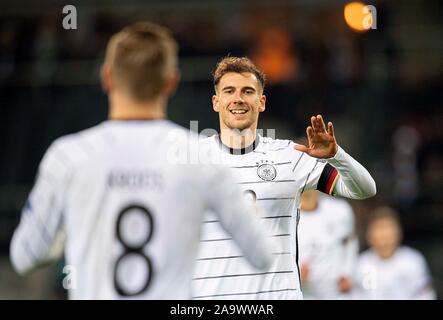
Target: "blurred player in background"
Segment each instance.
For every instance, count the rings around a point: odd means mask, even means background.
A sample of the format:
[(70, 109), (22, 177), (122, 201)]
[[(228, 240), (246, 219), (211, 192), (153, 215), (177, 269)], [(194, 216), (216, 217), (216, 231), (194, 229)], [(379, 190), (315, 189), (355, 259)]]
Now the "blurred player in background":
[(10, 255), (14, 267), (21, 275), (58, 256), (53, 250), (59, 232), (66, 232), (65, 252), (67, 264), (74, 268), (75, 274), (69, 294), (70, 299), (190, 299), (190, 288), (202, 217), (206, 209), (214, 211), (223, 226), (241, 248), (243, 253), (254, 266), (260, 268), (266, 267), (271, 259), (270, 250), (252, 206), (248, 205), (227, 169), (220, 167), (172, 163), (170, 156), (171, 146), (179, 140), (182, 144), (173, 150), (187, 152), (186, 147), (195, 139), (184, 129), (165, 119), (167, 101), (179, 82), (177, 46), (167, 29), (150, 23), (139, 23), (127, 27), (112, 37), (108, 44), (102, 75), (102, 82), (109, 98), (109, 120), (93, 128), (58, 139), (49, 148), (40, 165), (37, 179), (23, 210), (21, 220), (11, 242)]
[(302, 192), (301, 201), (301, 212), (299, 228), (300, 268), (304, 299), (350, 299), (350, 292), (352, 288), (352, 283), (351, 279), (358, 255), (358, 242), (355, 232), (355, 222), (353, 209), (346, 200), (325, 196), (314, 190)]
[(401, 245), (402, 231), (397, 213), (391, 207), (380, 207), (373, 213), (367, 228), (367, 241), (370, 248), (362, 253), (358, 260), (356, 273), (354, 299), (366, 299), (389, 300), (400, 299), (404, 300), (423, 299), (435, 299), (436, 295), (432, 286), (432, 280), (425, 259), (421, 253), (414, 249), (407, 246)]
[(209, 137), (202, 142), (202, 148), (206, 149), (207, 155), (230, 165), (240, 185), (246, 190), (251, 190), (256, 198), (259, 215), (269, 234), (277, 243), (274, 262), (265, 272), (258, 272), (245, 263), (244, 257), (230, 238), (225, 234), (216, 218), (210, 214), (203, 225), (200, 250), (194, 277), (193, 298), (198, 299), (301, 299), (302, 295), (299, 280), (297, 227), (299, 216), (300, 195), (305, 190), (316, 189), (325, 193), (363, 200), (376, 194), (376, 185), (368, 171), (336, 144), (332, 122), (326, 128), (321, 115), (311, 117), (311, 126), (307, 130), (309, 146), (295, 144), (289, 140), (276, 140), (258, 135), (257, 130), (259, 113), (265, 110), (266, 98), (264, 94), (265, 76), (248, 58), (228, 57), (219, 62), (213, 74), (215, 93), (212, 98), (213, 110), (219, 113), (220, 134)]

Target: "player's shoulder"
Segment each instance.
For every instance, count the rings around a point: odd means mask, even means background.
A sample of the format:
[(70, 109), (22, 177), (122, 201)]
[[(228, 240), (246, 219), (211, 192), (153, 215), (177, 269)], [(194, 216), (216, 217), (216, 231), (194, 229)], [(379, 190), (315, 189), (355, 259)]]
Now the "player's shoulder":
[(424, 261), (424, 257), (422, 253), (415, 249), (411, 247), (404, 245), (402, 245), (397, 249), (398, 255), (402, 257), (403, 259), (407, 259), (411, 261), (415, 261), (420, 262)]
[(262, 152), (280, 154), (284, 157), (289, 156), (297, 161), (301, 161), (303, 163), (323, 162), (323, 163), (327, 162), (325, 160), (321, 159), (314, 158), (307, 154), (297, 150), (293, 147), (298, 144), (293, 141), (288, 139), (276, 139), (269, 137), (260, 137), (260, 143), (257, 150)]
[(260, 142), (259, 147), (261, 151), (271, 152), (276, 151), (293, 150), (294, 141), (283, 139), (274, 139), (270, 137), (264, 137), (259, 135), (258, 137)]
[(77, 163), (79, 159), (80, 159), (90, 152), (86, 144), (83, 138), (83, 133), (88, 132), (94, 132), (96, 127), (88, 129), (82, 131), (61, 136), (54, 140), (50, 145), (46, 151), (41, 162), (41, 168), (46, 169), (61, 167), (65, 170), (70, 168)]
[[(277, 151), (287, 149), (291, 149), (294, 144), (291, 140), (287, 140), (275, 139), (268, 137), (264, 137), (258, 134), (257, 138), (259, 141), (257, 148), (263, 151)], [(218, 145), (220, 142), (219, 134), (215, 134), (211, 136), (204, 136), (202, 135), (199, 137), (201, 144), (209, 144)]]
[(73, 133), (62, 136), (58, 138), (52, 143), (51, 148), (56, 152), (61, 152), (65, 151), (74, 150), (77, 148), (87, 145), (92, 142), (95, 138), (101, 134), (99, 133), (105, 129), (102, 123), (93, 127), (89, 128)]

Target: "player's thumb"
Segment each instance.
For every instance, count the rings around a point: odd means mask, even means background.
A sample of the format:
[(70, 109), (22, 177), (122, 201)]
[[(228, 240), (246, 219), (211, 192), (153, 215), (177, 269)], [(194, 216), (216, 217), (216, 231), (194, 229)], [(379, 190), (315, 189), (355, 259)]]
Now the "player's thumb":
[(292, 147), (296, 150), (303, 152), (308, 152), (308, 148), (306, 146), (297, 144)]

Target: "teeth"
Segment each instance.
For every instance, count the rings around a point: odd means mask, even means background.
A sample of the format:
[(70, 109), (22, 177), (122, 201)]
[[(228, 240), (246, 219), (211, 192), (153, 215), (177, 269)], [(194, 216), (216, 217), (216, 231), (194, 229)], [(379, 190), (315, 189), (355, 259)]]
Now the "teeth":
[(246, 110), (231, 110), (230, 109), (231, 113), (236, 114), (242, 114), (246, 113)]

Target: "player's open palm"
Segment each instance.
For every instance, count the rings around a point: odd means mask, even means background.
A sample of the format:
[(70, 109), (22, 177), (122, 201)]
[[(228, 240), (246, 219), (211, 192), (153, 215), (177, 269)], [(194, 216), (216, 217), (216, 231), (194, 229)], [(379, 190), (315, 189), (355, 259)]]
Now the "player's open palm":
[(321, 115), (311, 116), (311, 122), (312, 126), (308, 126), (307, 131), (308, 143), (308, 147), (303, 145), (295, 145), (294, 148), (299, 151), (304, 152), (313, 157), (322, 159), (334, 157), (336, 153), (338, 148), (336, 140), (334, 134), (334, 130), (333, 125), (329, 121), (327, 129)]

